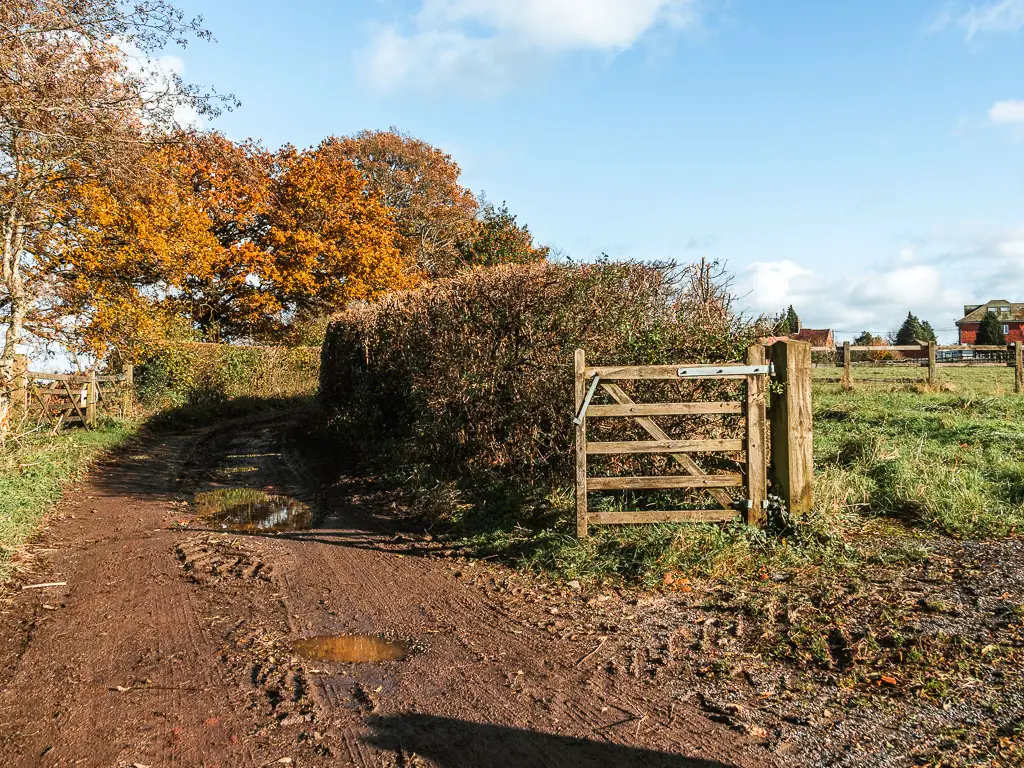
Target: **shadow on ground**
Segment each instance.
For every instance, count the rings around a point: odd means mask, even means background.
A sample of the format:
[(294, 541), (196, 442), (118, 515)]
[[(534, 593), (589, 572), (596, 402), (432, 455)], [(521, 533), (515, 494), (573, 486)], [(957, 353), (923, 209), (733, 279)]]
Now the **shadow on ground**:
[(481, 724), (421, 714), (405, 714), (375, 719), (370, 723), (374, 733), (366, 740), (376, 748), (401, 753), (413, 753), (433, 761), (441, 768), (523, 768), (557, 765), (580, 768), (728, 768), (725, 763), (615, 744), (501, 726)]

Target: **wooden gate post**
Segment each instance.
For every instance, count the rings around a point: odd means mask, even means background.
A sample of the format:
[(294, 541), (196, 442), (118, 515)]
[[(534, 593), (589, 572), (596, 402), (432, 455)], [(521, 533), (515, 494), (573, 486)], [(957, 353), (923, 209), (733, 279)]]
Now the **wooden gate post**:
[[(745, 511), (744, 517), (747, 525), (763, 527), (766, 517), (764, 503), (767, 498), (767, 460), (766, 449), (767, 435), (766, 412), (769, 378), (764, 375), (748, 375), (746, 402), (747, 434), (746, 448), (747, 460), (747, 485), (749, 506)], [(760, 344), (748, 347), (746, 361), (748, 365), (765, 365), (765, 347)]]
[(1014, 345), (1015, 373), (1015, 383), (1014, 392), (1019, 393), (1024, 392), (1024, 343), (1017, 341)]
[(132, 415), (134, 408), (134, 367), (131, 363), (123, 366), (123, 374), (124, 378), (123, 383), (124, 388), (123, 401), (123, 417), (127, 418)]
[(842, 377), (842, 385), (846, 387), (852, 387), (852, 374), (851, 345), (849, 341), (843, 343), (843, 363), (844, 367)]
[[(576, 498), (577, 534), (579, 538), (585, 538), (588, 533), (587, 466), (586, 441), (586, 418), (582, 418), (576, 426), (575, 434)], [(585, 353), (583, 349), (576, 349), (574, 355), (574, 396), (575, 404), (574, 417), (581, 409), (586, 396)]]
[(928, 382), (930, 386), (935, 386), (937, 382), (936, 369), (936, 356), (937, 345), (935, 341), (928, 341)]
[[(791, 514), (798, 515), (810, 512), (813, 507), (813, 425), (811, 391), (811, 348), (809, 343), (792, 340), (775, 342), (768, 350), (769, 359), (774, 364), (774, 382), (783, 389), (772, 393), (770, 415), (771, 439), (771, 470), (774, 481)], [(849, 343), (844, 343), (847, 367), (849, 365)]]
[(95, 370), (90, 373), (87, 383), (86, 412), (86, 425), (90, 427), (94, 426), (96, 422), (98, 393), (97, 388), (98, 387)]

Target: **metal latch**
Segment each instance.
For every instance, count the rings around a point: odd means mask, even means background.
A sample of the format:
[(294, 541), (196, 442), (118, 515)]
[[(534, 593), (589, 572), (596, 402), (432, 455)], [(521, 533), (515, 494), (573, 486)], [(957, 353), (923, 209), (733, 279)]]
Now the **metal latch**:
[(600, 378), (599, 376), (595, 375), (579, 412), (574, 419), (574, 424), (579, 425), (583, 422), (586, 412), (598, 386)]
[(699, 367), (677, 368), (677, 377), (705, 377), (728, 376), (765, 375), (774, 375), (774, 369), (773, 364), (765, 365), (732, 366), (712, 367)]

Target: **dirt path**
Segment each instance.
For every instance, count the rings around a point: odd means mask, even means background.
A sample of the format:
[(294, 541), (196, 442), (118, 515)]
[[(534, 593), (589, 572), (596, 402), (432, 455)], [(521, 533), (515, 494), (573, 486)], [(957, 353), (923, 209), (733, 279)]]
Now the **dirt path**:
[[(170, 764), (203, 766), (324, 765), (391, 766), (763, 766), (775, 763), (756, 738), (707, 719), (691, 696), (669, 693), (656, 679), (619, 674), (602, 660), (600, 626), (579, 635), (564, 630), (554, 596), (510, 571), (462, 560), (434, 544), (396, 535), (353, 483), (350, 494), (324, 506), (326, 514), (313, 530), (245, 536), (202, 527), (182, 501), (184, 489), (246, 486), (311, 501), (312, 486), (277, 424), (248, 422), (189, 434), (151, 436), (101, 468), (63, 504), (36, 548), (34, 567), (23, 583), (67, 582), (67, 586), (14, 591), (4, 605), (0, 626), (0, 746), (8, 765), (154, 766)], [(302, 660), (289, 649), (298, 638), (343, 633), (381, 635), (408, 643), (411, 653), (406, 660), (372, 663)]]

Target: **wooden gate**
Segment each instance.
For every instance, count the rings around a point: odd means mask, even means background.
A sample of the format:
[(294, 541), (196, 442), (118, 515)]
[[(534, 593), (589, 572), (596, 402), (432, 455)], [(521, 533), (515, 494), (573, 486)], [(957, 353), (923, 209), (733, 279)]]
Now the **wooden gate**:
[(29, 371), (24, 358), (19, 358), (11, 397), (14, 420), (22, 425), (48, 423), (58, 427), (70, 424), (80, 424), (88, 428), (94, 425), (99, 413), (128, 417), (133, 408), (133, 368), (129, 364), (121, 374), (99, 375), (94, 373), (80, 374), (65, 374)]
[[(584, 350), (575, 353), (577, 535), (586, 536), (589, 525), (667, 522), (724, 522), (741, 517), (749, 524), (760, 525), (767, 494), (767, 392), (772, 366), (765, 364), (765, 348), (756, 346), (749, 349), (747, 365), (666, 365), (631, 367), (586, 367)], [(636, 403), (616, 382), (626, 380), (684, 380), (689, 379), (746, 380), (743, 399), (717, 402), (676, 402)], [(663, 511), (589, 512), (588, 492), (614, 490), (665, 490), (670, 489), (706, 489), (718, 508)], [(612, 454), (669, 454), (687, 475), (588, 477), (588, 456)], [(655, 422), (655, 417), (692, 415), (745, 415), (745, 435), (738, 439), (674, 439)], [(632, 418), (652, 440), (623, 442), (587, 442), (587, 420), (595, 418)], [(697, 453), (743, 454), (744, 472), (707, 474), (690, 455)], [(605, 405), (592, 402), (599, 390), (614, 402)], [(741, 489), (741, 496), (735, 499), (728, 489)]]

